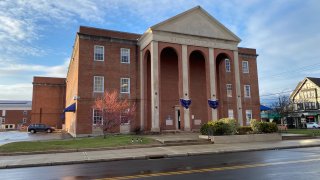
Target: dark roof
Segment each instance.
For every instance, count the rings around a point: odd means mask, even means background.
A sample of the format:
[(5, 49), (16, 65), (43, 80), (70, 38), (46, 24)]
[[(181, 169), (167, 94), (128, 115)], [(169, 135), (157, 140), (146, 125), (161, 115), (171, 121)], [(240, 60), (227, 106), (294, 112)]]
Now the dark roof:
[(320, 78), (308, 77), (307, 78), (313, 82), (315, 84), (320, 87)]

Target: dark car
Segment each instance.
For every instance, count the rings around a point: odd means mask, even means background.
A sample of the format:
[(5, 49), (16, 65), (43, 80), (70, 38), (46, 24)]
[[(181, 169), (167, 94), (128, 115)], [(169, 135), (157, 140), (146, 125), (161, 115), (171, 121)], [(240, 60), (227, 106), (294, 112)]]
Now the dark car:
[(54, 131), (54, 127), (53, 129), (52, 127), (45, 124), (30, 124), (28, 127), (27, 131), (33, 133), (39, 132), (43, 132), (52, 133)]

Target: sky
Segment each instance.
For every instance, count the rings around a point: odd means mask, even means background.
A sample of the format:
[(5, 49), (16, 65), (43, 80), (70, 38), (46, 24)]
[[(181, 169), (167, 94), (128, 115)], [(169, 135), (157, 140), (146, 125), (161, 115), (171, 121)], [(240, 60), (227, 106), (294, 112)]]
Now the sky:
[(261, 103), (266, 105), (277, 100), (278, 96), (290, 94), (297, 84), (306, 77), (320, 77), (320, 0), (227, 0), (112, 0), (0, 0), (0, 100), (32, 100), (32, 84), (33, 76), (42, 76), (65, 77), (67, 71), (75, 37), (80, 25), (136, 33), (143, 33), (147, 28), (182, 12), (199, 5), (238, 36), (241, 40), (240, 47), (256, 48), (259, 55), (257, 59)]

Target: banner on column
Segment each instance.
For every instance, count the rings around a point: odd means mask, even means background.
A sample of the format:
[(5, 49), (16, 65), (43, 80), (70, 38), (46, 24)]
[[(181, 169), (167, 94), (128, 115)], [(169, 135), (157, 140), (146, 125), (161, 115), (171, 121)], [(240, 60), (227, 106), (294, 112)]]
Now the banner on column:
[(189, 99), (180, 99), (180, 102), (183, 107), (187, 109), (188, 109), (191, 104), (191, 100)]
[(208, 102), (209, 106), (214, 109), (217, 109), (219, 105), (219, 101), (215, 99), (213, 100), (214, 99), (209, 99)]

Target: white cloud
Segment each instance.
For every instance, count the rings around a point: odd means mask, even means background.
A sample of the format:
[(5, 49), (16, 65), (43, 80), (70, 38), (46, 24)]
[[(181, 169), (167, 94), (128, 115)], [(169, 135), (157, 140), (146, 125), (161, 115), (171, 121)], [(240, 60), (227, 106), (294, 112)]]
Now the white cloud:
[(30, 83), (20, 83), (16, 84), (10, 84), (0, 85), (0, 91), (1, 91), (0, 95), (0, 99), (3, 100), (31, 100), (32, 98), (32, 84)]

